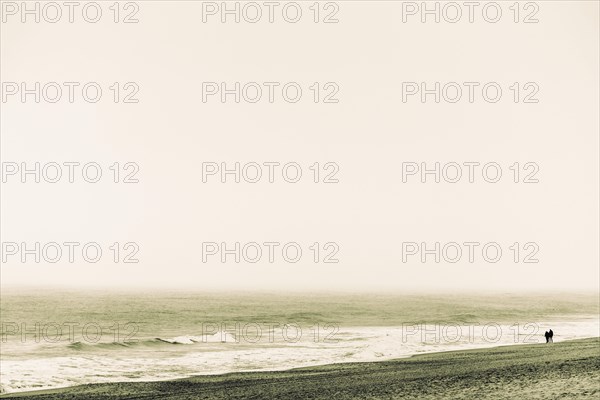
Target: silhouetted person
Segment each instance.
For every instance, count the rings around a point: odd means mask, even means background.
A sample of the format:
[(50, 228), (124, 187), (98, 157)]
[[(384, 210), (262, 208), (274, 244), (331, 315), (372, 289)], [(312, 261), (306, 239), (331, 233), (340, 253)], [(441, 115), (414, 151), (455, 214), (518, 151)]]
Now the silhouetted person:
[(548, 333), (549, 333), (549, 340), (552, 344), (553, 342), (553, 332), (551, 328)]
[(544, 335), (546, 340), (546, 343), (549, 343), (550, 338), (550, 334), (547, 330)]

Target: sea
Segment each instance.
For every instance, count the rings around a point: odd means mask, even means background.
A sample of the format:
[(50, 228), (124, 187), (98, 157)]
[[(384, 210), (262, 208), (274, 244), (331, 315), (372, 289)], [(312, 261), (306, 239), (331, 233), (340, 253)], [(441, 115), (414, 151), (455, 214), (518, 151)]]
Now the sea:
[(271, 371), (325, 364), (387, 360), (427, 353), (520, 344), (537, 344), (547, 346), (544, 333), (552, 329), (554, 342), (600, 336), (599, 294), (522, 294), (500, 293), (488, 294), (401, 294), (247, 293), (159, 291), (49, 290), (2, 290), (0, 297), (0, 391), (6, 393), (65, 387), (89, 383), (166, 380), (194, 376), (246, 371)]

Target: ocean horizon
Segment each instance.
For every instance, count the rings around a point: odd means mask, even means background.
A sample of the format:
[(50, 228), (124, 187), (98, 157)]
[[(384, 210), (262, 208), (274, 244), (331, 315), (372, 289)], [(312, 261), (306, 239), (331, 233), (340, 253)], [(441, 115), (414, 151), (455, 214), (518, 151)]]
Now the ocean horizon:
[(269, 293), (140, 292), (80, 291), (53, 290), (36, 292), (6, 291), (2, 294), (1, 310), (2, 340), (0, 383), (2, 393), (58, 388), (91, 383), (153, 381), (245, 371), (272, 371), (325, 364), (387, 360), (427, 353), (544, 342), (544, 332), (552, 328), (555, 342), (600, 336), (597, 296), (592, 294), (436, 295), (310, 294), (276, 295)]

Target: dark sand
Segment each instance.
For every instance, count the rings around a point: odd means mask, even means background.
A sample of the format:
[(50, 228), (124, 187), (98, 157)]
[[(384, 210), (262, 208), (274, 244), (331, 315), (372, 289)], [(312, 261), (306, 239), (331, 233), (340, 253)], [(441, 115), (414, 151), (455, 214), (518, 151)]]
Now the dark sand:
[(275, 372), (234, 373), (225, 375), (205, 376), (162, 382), (93, 384), (63, 389), (4, 395), (2, 399), (16, 398), (53, 399), (257, 399), (492, 399), (600, 399), (600, 338), (549, 344), (523, 345), (430, 354), (391, 361), (337, 364)]

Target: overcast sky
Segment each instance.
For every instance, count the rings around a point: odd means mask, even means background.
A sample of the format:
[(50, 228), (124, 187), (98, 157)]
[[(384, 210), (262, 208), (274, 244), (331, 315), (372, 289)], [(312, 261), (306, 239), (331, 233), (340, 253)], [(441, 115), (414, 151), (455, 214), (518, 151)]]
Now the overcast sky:
[[(390, 2), (339, 2), (336, 24), (315, 23), (308, 3), (302, 3), (303, 17), (297, 24), (286, 23), (277, 13), (275, 23), (220, 23), (215, 15), (202, 24), (202, 5), (186, 2), (141, 2), (136, 24), (113, 23), (106, 5), (102, 19), (97, 25), (79, 20), (74, 23), (21, 23), (12, 16), (1, 26), (1, 78), (3, 82), (81, 82), (74, 103), (20, 102), (18, 94), (1, 103), (1, 156), (5, 163), (96, 162), (102, 167), (102, 180), (87, 184), (77, 168), (75, 183), (20, 183), (18, 173), (1, 186), (1, 242), (99, 242), (104, 256), (96, 264), (82, 261), (80, 249), (75, 251), (76, 262), (69, 263), (66, 255), (57, 263), (22, 263), (18, 255), (8, 257), (1, 270), (3, 285), (119, 286), (186, 287), (203, 289), (390, 290), (599, 290), (598, 236), (599, 40), (598, 2), (539, 2), (538, 24), (515, 23), (506, 4), (502, 19), (493, 25), (475, 14), (476, 22), (419, 23), (419, 15), (402, 24), (402, 5)], [(202, 163), (298, 163), (303, 171), (299, 183), (287, 183), (275, 168), (275, 182), (269, 184), (265, 165), (260, 183), (221, 183), (217, 174), (202, 182)], [(402, 179), (403, 163), (498, 163), (503, 177), (496, 184), (483, 180), (480, 165), (476, 170), (473, 184), (464, 175), (458, 183), (421, 183), (419, 174)], [(221, 103), (219, 94), (202, 101), (203, 82), (278, 82), (274, 101)], [(479, 82), (473, 103), (463, 99), (454, 104), (429, 96), (423, 104), (418, 94), (402, 101), (402, 82)], [(264, 245), (261, 261), (221, 262), (219, 253), (202, 262), (202, 242), (279, 242), (273, 264)], [(455, 264), (443, 259), (421, 263), (420, 253), (402, 259), (403, 242), (479, 242), (473, 264), (462, 245), (463, 257)], [(138, 183), (113, 183), (113, 171), (108, 167), (119, 161), (123, 180), (125, 162), (136, 162)], [(121, 261), (129, 251), (121, 249), (119, 263), (112, 262), (114, 242), (139, 244), (138, 264)], [(121, 84), (121, 97), (133, 90), (122, 85), (134, 81), (139, 86), (138, 103), (112, 103), (114, 81)], [(82, 101), (80, 88), (86, 82), (99, 82), (104, 96), (97, 104)], [(284, 243), (296, 241), (304, 253), (297, 263), (286, 262), (280, 253)], [(504, 93), (496, 104), (482, 100), (481, 86), (497, 81)], [(281, 96), (281, 86), (296, 81), (304, 92), (297, 103), (288, 103)], [(495, 264), (482, 259), (483, 243), (497, 242), (504, 254)], [(336, 169), (338, 183), (313, 183), (315, 162), (319, 163), (319, 182)], [(335, 242), (339, 263), (322, 263), (335, 246), (323, 249), (324, 243)], [(537, 167), (524, 167), (529, 161), (540, 167), (532, 176), (538, 183), (521, 182)], [(340, 88), (334, 97), (339, 103), (322, 103), (325, 95)], [(523, 257), (535, 250), (538, 263), (523, 263)], [(517, 81), (521, 87), (518, 104), (510, 87)], [(313, 103), (314, 81), (320, 84), (319, 103)], [(319, 263), (314, 262), (313, 242), (320, 242)], [(539, 103), (523, 103), (523, 97), (540, 88), (532, 98)], [(520, 172), (518, 184), (510, 167), (518, 161)], [(518, 264), (510, 247), (520, 243)]]

